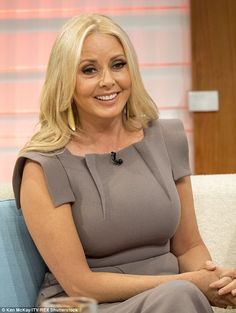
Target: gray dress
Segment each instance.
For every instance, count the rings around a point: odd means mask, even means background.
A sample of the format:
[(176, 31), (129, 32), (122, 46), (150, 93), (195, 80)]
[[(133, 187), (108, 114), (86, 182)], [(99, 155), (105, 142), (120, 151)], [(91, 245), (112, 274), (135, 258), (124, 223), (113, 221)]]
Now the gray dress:
[[(50, 195), (55, 207), (59, 206), (65, 203), (71, 203), (74, 220), (84, 249), (88, 264), (93, 271), (122, 273), (146, 275), (163, 275), (179, 273), (177, 258), (170, 252), (170, 239), (174, 235), (180, 219), (180, 204), (176, 188), (175, 181), (182, 177), (190, 175), (187, 140), (181, 122), (177, 120), (157, 120), (144, 130), (144, 139), (117, 152), (117, 157), (124, 161), (120, 166), (114, 165), (109, 154), (89, 154), (84, 157), (72, 155), (66, 148), (51, 154), (30, 152), (21, 157), (17, 161), (14, 173), (13, 184), (18, 207), (20, 207), (20, 200), (19, 195), (22, 174), (26, 158), (36, 161), (42, 166)], [(172, 312), (179, 313), (212, 312), (209, 302), (196, 286), (186, 281), (171, 281), (137, 295), (123, 302), (99, 304), (99, 313), (168, 313)], [(37, 305), (46, 298), (64, 295), (64, 291), (51, 273), (47, 273), (37, 301)]]

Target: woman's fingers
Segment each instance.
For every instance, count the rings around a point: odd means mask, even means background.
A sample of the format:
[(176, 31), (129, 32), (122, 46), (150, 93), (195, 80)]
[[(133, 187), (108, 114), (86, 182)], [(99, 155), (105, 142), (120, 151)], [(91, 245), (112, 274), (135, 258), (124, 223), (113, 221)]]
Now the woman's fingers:
[(236, 288), (236, 280), (234, 280), (232, 281), (223, 287), (218, 290), (218, 294), (220, 295), (224, 295), (230, 293), (232, 294), (232, 290), (233, 292)]
[(210, 288), (215, 288), (217, 289), (222, 288), (226, 286), (232, 282), (232, 281), (231, 277), (223, 277), (218, 280), (210, 284)]

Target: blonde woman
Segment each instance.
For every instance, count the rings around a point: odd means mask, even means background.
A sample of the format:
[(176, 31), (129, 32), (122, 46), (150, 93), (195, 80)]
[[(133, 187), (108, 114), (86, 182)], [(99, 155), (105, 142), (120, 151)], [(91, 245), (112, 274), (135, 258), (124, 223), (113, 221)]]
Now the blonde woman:
[(223, 307), (236, 304), (231, 294), (221, 296), (209, 285), (219, 279), (222, 271), (218, 268), (208, 269), (203, 266), (210, 256), (199, 234), (194, 213), (188, 159), (188, 149), (183, 127), (178, 120), (159, 120), (157, 109), (142, 83), (134, 50), (125, 32), (107, 16), (88, 14), (75, 17), (68, 21), (57, 38), (52, 49), (41, 99), (40, 118), (40, 129), (24, 147), (16, 164), (13, 181), (17, 205), (22, 208), (25, 220), (34, 242), (49, 268), (37, 299), (37, 305), (47, 298), (63, 295), (74, 296), (84, 295), (94, 298), (99, 302), (99, 312), (126, 313), (212, 312), (211, 304)]

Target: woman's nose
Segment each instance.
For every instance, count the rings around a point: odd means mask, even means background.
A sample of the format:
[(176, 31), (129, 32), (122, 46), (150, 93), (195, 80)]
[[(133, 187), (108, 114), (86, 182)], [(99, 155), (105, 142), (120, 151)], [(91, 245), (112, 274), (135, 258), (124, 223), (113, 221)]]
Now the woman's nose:
[(104, 69), (102, 73), (101, 78), (99, 83), (100, 87), (105, 87), (109, 88), (113, 86), (115, 83), (115, 81), (112, 75), (112, 74), (109, 69)]

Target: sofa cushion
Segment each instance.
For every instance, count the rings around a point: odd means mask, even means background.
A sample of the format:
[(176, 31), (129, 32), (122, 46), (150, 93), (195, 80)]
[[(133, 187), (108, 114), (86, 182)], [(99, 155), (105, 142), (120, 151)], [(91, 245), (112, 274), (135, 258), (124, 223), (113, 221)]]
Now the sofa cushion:
[[(236, 202), (236, 174), (218, 174), (216, 175), (195, 175), (191, 176), (197, 221), (201, 235), (209, 250), (213, 259), (218, 265), (226, 267), (235, 267), (236, 263)], [(236, 312), (236, 310), (223, 309), (219, 308), (214, 308), (214, 313), (227, 313)]]
[(21, 211), (16, 209), (15, 200), (4, 200), (0, 202), (0, 278), (0, 307), (6, 306), (9, 307), (30, 307), (34, 306), (37, 294), (45, 273), (46, 267), (33, 242), (26, 227)]
[(217, 175), (197, 175), (191, 177), (193, 188), (193, 192), (195, 205), (195, 209), (199, 228), (204, 241), (209, 249), (212, 257), (215, 262), (222, 266), (235, 267), (236, 261), (236, 243), (235, 239), (236, 229), (236, 174), (219, 174)]

